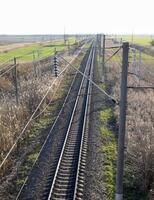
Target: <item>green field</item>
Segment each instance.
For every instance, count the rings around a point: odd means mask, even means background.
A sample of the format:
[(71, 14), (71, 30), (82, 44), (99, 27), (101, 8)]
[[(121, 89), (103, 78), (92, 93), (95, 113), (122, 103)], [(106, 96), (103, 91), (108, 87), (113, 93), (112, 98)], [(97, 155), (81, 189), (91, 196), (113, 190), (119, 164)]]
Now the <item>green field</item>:
[[(58, 40), (56, 41), (44, 43), (35, 43), (28, 46), (17, 48), (13, 50), (3, 53), (0, 54), (0, 63), (3, 63), (9, 60), (14, 58), (15, 57), (17, 58), (17, 62), (29, 62), (35, 60), (41, 59), (41, 58), (49, 56), (54, 54), (56, 47), (56, 51), (60, 51), (65, 49), (68, 47), (64, 45), (64, 41), (62, 40)], [(69, 44), (71, 45), (75, 43), (75, 38), (70, 38), (69, 40)]]
[(150, 42), (154, 39), (154, 35), (132, 35), (134, 36), (130, 35), (121, 35), (117, 37), (119, 38), (123, 38), (123, 40), (125, 40), (129, 42), (132, 42), (137, 44), (146, 45), (150, 45)]
[[(153, 64), (154, 66), (154, 57), (149, 55), (142, 52), (141, 57), (142, 62), (148, 64)], [(120, 56), (117, 54), (112, 58), (113, 63), (114, 62), (121, 62)], [(132, 63), (133, 62), (133, 58), (134, 54), (131, 49), (129, 52), (129, 62)], [(136, 61), (139, 61), (140, 57), (139, 51), (136, 51)], [(108, 50), (108, 52), (110, 52), (111, 55), (113, 52), (112, 50)]]

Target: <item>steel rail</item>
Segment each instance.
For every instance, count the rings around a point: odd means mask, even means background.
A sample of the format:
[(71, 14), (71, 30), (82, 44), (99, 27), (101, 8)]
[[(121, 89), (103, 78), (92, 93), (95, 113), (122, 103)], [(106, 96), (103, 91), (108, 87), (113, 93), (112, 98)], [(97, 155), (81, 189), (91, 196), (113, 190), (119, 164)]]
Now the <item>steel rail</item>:
[[(80, 188), (82, 187), (82, 190), (84, 185), (83, 186), (82, 178), (80, 176), (80, 171), (82, 167), (82, 171), (84, 167), (82, 166), (83, 162), (82, 160), (84, 156), (84, 159), (86, 155), (85, 154), (86, 149), (87, 151), (86, 146), (86, 144), (84, 144), (85, 140), (84, 140), (86, 136), (85, 136), (87, 120), (88, 116), (88, 109), (90, 105), (91, 97), (92, 84), (89, 80), (88, 83), (88, 90), (86, 102), (85, 114), (84, 114), (85, 116), (83, 124), (82, 133), (82, 138), (80, 148), (79, 160), (78, 164), (76, 180), (74, 194), (73, 200), (78, 199), (76, 198), (81, 198), (81, 197), (83, 194), (78, 193), (78, 188)], [(95, 48), (94, 46), (94, 50), (93, 52), (91, 65), (90, 76), (89, 74), (91, 81), (92, 79), (94, 67), (95, 52)], [(84, 150), (84, 154), (83, 152)]]
[[(83, 75), (80, 87), (78, 93), (76, 101), (74, 107), (71, 118), (67, 131), (66, 136), (64, 141), (63, 146), (60, 157), (58, 163), (56, 171), (54, 177), (51, 187), (48, 197), (48, 200), (52, 199), (52, 195), (53, 197), (55, 187), (58, 174), (58, 173), (60, 170), (61, 165), (64, 154), (65, 148), (66, 150), (66, 145), (71, 132), (71, 129), (73, 121), (77, 107), (81, 95), (82, 90), (84, 85), (84, 81), (86, 81), (86, 86), (88, 81), (86, 80), (84, 76)], [(93, 51), (93, 47), (92, 47), (86, 66), (85, 72), (84, 75), (88, 70), (88, 74), (89, 72), (91, 61)], [(85, 117), (85, 112), (84, 114), (84, 119)], [(76, 139), (77, 141), (77, 138)]]

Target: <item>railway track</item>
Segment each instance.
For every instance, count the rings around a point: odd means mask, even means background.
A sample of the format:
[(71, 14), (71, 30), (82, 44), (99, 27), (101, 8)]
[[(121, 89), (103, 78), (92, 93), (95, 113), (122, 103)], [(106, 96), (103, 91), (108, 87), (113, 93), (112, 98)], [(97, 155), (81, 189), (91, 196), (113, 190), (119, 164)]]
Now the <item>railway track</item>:
[[(84, 176), (86, 164), (87, 143), (88, 139), (88, 125), (90, 108), (91, 94), (92, 86), (90, 81), (80, 75), (81, 74), (76, 73), (71, 86), (68, 93), (61, 110), (53, 126), (50, 131), (50, 135), (45, 143), (35, 167), (40, 170), (33, 169), (29, 179), (18, 195), (17, 199), (31, 199), (54, 200), (62, 200), (66, 199), (70, 200), (81, 199), (83, 198), (84, 186)], [(95, 53), (95, 44), (92, 44), (91, 48), (87, 57), (87, 61), (85, 66), (83, 70), (84, 74), (92, 79), (93, 73)], [(41, 177), (42, 172), (43, 174), (42, 179), (45, 179), (45, 183), (42, 190), (41, 194), (37, 195), (35, 189), (37, 186), (38, 177)], [(35, 182), (35, 187), (31, 187), (31, 182)], [(36, 176), (36, 171), (40, 172)], [(48, 163), (46, 167), (45, 166), (46, 161)], [(33, 178), (37, 176), (37, 178)]]
[[(91, 83), (83, 77), (78, 94), (73, 111), (63, 146), (60, 157), (57, 167), (53, 182), (51, 186), (50, 192), (47, 198), (45, 197), (44, 199), (81, 199), (83, 195), (84, 181), (84, 173), (86, 162), (87, 138), (88, 128), (87, 124), (87, 120), (90, 102)], [(85, 71), (85, 75), (92, 76), (93, 67), (94, 53), (94, 47), (92, 47), (87, 63)]]

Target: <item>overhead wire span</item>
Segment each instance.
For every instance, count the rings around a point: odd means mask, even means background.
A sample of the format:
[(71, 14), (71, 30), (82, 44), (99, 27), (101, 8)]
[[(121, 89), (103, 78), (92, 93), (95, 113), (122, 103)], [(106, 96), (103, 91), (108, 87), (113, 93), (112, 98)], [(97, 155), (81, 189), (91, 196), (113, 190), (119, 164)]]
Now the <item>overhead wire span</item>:
[(0, 63), (0, 67), (14, 60), (12, 59), (10, 59), (4, 62)]
[(115, 56), (121, 49), (121, 47), (116, 51), (106, 60), (104, 64), (105, 64)]
[[(105, 54), (108, 55), (105, 57), (108, 57), (107, 60), (108, 58), (113, 59), (109, 57), (111, 57), (111, 54), (114, 52), (107, 52), (106, 50)], [(120, 64), (121, 64), (121, 60), (120, 55), (117, 55), (117, 57), (118, 61), (116, 61)], [(110, 61), (110, 60), (109, 59), (109, 61)]]
[(17, 138), (15, 142), (12, 146), (11, 148), (3, 160), (0, 165), (0, 170), (4, 164), (11, 153), (18, 142), (25, 131), (30, 123), (33, 119), (33, 118), (38, 110), (42, 104), (44, 100), (48, 94), (54, 84), (59, 77), (60, 76), (64, 73), (69, 66), (71, 66), (71, 64), (76, 58), (80, 53), (82, 49), (78, 52), (78, 54), (69, 62), (71, 63), (67, 62), (69, 64), (59, 73), (58, 77), (55, 78), (55, 79), (49, 87), (45, 94), (38, 105), (33, 113), (26, 124), (21, 132)]
[(17, 138), (15, 142), (9, 151), (0, 165), (0, 169), (1, 168), (7, 159), (14, 148), (21, 137), (25, 131), (32, 120), (34, 116), (38, 110), (39, 108), (42, 104), (44, 100), (48, 94), (54, 84), (59, 76), (67, 69), (68, 65), (60, 72), (60, 73), (58, 77), (56, 78), (55, 79), (49, 87), (47, 91), (40, 102), (35, 110), (31, 116), (23, 129)]
[(2, 68), (0, 68), (0, 73), (5, 70), (9, 67), (13, 65), (14, 64), (8, 64), (6, 65)]
[(154, 82), (152, 82), (140, 75), (133, 72), (128, 72), (129, 75), (133, 75), (140, 79), (141, 80), (142, 80), (151, 84), (154, 84)]
[[(115, 103), (118, 104), (118, 101), (113, 97), (106, 92), (104, 91), (106, 90), (104, 90), (100, 87), (87, 76), (83, 74), (85, 73), (83, 73), (78, 69), (70, 63), (71, 68), (72, 66), (77, 72), (78, 70), (78, 74), (79, 73), (88, 80), (98, 89), (103, 93), (110, 99)], [(61, 56), (62, 59), (69, 64), (69, 62)]]
[(4, 76), (4, 75), (13, 69), (15, 65), (14, 65), (7, 70), (1, 74), (0, 73), (0, 77)]
[(112, 46), (110, 47), (105, 47), (105, 49), (113, 49), (118, 48), (122, 48), (122, 46)]
[[(34, 118), (32, 119), (35, 120), (36, 119), (45, 111), (52, 101), (52, 98), (49, 102), (41, 112)], [(69, 62), (71, 62), (75, 59), (78, 57), (76, 57)], [(57, 90), (56, 89), (53, 95), (54, 96)], [(70, 65), (70, 63), (66, 66), (66, 67)], [(58, 76), (59, 76), (59, 75), (58, 74)], [(60, 82), (59, 83), (60, 85)], [(58, 90), (58, 87), (57, 88)]]
[[(51, 97), (51, 99), (47, 105), (45, 107), (38, 115), (33, 118), (33, 120), (37, 119), (43, 112), (44, 114), (44, 112), (48, 107), (51, 103), (53, 99)], [(53, 94), (53, 97), (55, 95), (58, 89), (59, 84), (60, 86), (61, 81), (60, 81), (56, 89)]]

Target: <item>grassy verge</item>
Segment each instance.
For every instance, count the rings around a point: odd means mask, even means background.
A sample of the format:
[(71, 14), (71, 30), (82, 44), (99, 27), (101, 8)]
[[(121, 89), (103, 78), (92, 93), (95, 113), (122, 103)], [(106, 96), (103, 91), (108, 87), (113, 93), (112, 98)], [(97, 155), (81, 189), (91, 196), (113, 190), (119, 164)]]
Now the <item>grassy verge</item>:
[[(115, 196), (115, 184), (116, 170), (116, 166), (117, 146), (117, 140), (115, 134), (115, 130), (114, 126), (116, 122), (115, 123), (114, 113), (114, 109), (112, 105), (107, 101), (105, 101), (100, 111), (99, 112), (100, 132), (102, 140), (102, 144), (101, 151), (103, 154), (104, 159), (103, 166), (103, 181), (105, 186), (107, 199), (109, 200), (113, 200)], [(109, 93), (111, 86), (110, 84), (106, 83), (100, 83), (99, 86), (104, 90)], [(101, 74), (101, 66), (99, 62), (99, 58), (97, 55), (97, 62), (98, 66), (99, 74)]]
[(100, 121), (101, 123), (100, 130), (103, 142), (102, 151), (104, 155), (104, 173), (103, 171), (104, 176), (104, 180), (106, 188), (108, 199), (109, 200), (110, 200), (114, 199), (115, 189), (115, 165), (117, 150), (117, 145), (115, 137), (112, 130), (110, 130), (110, 125), (109, 125), (113, 118), (113, 112), (111, 108), (107, 106), (100, 111)]
[[(103, 143), (101, 150), (103, 154), (104, 158), (104, 164), (103, 162), (104, 168), (103, 174), (104, 180), (104, 182), (106, 190), (108, 200), (113, 200), (115, 195), (115, 184), (116, 170), (116, 166), (117, 146), (117, 140), (114, 133), (115, 130), (113, 130), (114, 124), (115, 122), (113, 108), (110, 104), (111, 103), (106, 102), (103, 106), (99, 113), (100, 127), (100, 131)], [(100, 84), (100, 85), (104, 90), (108, 91), (110, 86), (108, 86), (104, 84)]]

